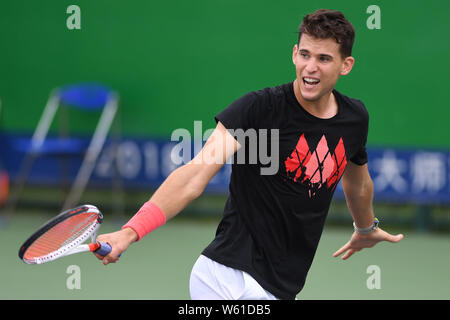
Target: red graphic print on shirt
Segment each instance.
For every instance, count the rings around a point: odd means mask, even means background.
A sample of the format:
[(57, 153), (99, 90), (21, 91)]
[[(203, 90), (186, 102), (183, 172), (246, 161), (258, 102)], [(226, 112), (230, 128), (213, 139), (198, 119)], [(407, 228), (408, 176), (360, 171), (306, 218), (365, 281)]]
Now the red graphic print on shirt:
[(300, 182), (308, 186), (310, 197), (314, 196), (321, 188), (325, 186), (329, 189), (334, 189), (341, 177), (345, 169), (347, 162), (344, 144), (341, 137), (334, 151), (330, 151), (328, 145), (325, 135), (323, 135), (315, 150), (311, 150), (303, 133), (297, 143), (296, 147), (285, 161), (286, 170), (287, 176), (295, 182)]

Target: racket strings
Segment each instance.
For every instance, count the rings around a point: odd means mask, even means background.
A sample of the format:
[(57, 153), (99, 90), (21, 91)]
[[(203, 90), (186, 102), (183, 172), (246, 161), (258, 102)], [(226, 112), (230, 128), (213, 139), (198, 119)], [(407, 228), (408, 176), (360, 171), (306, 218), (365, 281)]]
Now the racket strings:
[(59, 223), (46, 232), (33, 242), (26, 252), (24, 258), (27, 259), (32, 259), (47, 255), (69, 244), (74, 241), (79, 237), (91, 226), (95, 223), (98, 217), (96, 213), (87, 212), (85, 213), (77, 214)]

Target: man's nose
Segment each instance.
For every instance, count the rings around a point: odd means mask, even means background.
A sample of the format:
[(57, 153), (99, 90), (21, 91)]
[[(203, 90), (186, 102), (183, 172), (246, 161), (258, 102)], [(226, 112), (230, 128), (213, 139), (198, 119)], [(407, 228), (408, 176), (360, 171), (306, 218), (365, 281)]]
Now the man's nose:
[(318, 66), (316, 60), (314, 59), (309, 59), (309, 60), (305, 68), (305, 70), (309, 73), (313, 73), (317, 71), (318, 70)]

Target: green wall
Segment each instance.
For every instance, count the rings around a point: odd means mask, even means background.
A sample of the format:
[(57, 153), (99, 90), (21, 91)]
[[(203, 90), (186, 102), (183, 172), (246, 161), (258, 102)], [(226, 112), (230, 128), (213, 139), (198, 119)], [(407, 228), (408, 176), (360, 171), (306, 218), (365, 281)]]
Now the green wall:
[[(168, 136), (174, 129), (183, 127), (193, 131), (193, 120), (204, 120), (204, 129), (214, 127), (213, 116), (235, 99), (249, 91), (290, 81), (295, 77), (290, 55), (297, 38), (296, 32), (302, 16), (321, 7), (341, 10), (355, 26), (357, 32), (354, 50), (356, 64), (351, 74), (340, 79), (337, 86), (342, 92), (365, 102), (371, 116), (369, 145), (450, 147), (447, 123), (450, 116), (448, 78), (450, 67), (449, 19), (450, 2), (445, 0), (415, 1), (335, 1), (211, 0), (137, 1), (97, 0), (70, 1), (62, 0), (30, 1), (1, 1), (0, 6), (0, 96), (3, 104), (2, 127), (9, 131), (30, 131), (36, 125), (51, 88), (64, 84), (88, 80), (104, 82), (120, 92), (123, 130), (125, 134), (143, 136), (159, 135)], [(370, 30), (366, 27), (367, 7), (375, 3), (381, 8), (381, 30)], [(81, 8), (81, 30), (68, 30), (66, 8), (75, 3)]]

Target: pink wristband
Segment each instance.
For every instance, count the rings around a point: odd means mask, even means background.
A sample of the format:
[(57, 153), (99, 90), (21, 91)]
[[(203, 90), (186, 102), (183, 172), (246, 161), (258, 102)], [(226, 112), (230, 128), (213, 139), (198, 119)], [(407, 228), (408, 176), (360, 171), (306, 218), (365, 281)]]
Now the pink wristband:
[(123, 229), (128, 227), (132, 229), (137, 233), (138, 237), (137, 242), (143, 237), (166, 223), (166, 216), (159, 207), (155, 204), (149, 201), (147, 201), (139, 210), (122, 228)]

